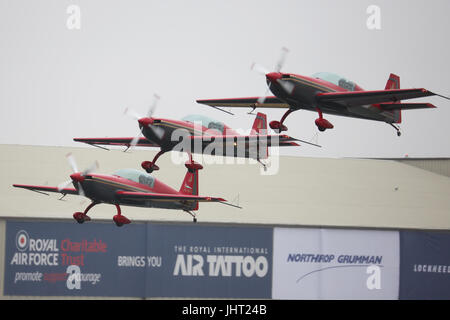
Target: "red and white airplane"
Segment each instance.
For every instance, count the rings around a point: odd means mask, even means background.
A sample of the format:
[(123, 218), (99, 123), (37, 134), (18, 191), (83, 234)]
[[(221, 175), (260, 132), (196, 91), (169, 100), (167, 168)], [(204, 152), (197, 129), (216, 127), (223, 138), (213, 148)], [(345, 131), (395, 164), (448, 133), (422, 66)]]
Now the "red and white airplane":
[[(74, 219), (80, 224), (91, 220), (87, 213), (94, 206), (101, 203), (116, 205), (117, 214), (112, 218), (116, 225), (120, 226), (131, 223), (129, 219), (122, 215), (120, 205), (155, 208), (182, 210), (190, 214), (194, 222), (198, 221), (194, 212), (199, 209), (199, 202), (216, 202), (240, 208), (240, 207), (226, 202), (224, 198), (199, 196), (199, 178), (198, 173), (203, 167), (191, 159), (184, 164), (188, 170), (178, 191), (165, 184), (149, 174), (135, 169), (120, 169), (112, 175), (97, 174), (91, 173), (99, 167), (96, 163), (85, 171), (78, 171), (74, 158), (69, 153), (68, 159), (73, 171), (69, 180), (55, 187), (16, 184), (12, 186), (22, 188), (41, 193), (52, 192), (60, 193), (64, 196), (68, 194), (85, 196), (91, 199), (92, 203), (82, 212), (77, 212), (73, 214)], [(67, 187), (72, 183), (74, 188)]]
[(323, 114), (329, 114), (385, 122), (395, 128), (398, 136), (402, 135), (396, 125), (402, 122), (401, 110), (436, 108), (431, 103), (403, 103), (402, 100), (417, 98), (435, 95), (448, 99), (450, 98), (437, 94), (422, 88), (406, 89), (400, 89), (400, 77), (394, 74), (390, 74), (384, 90), (365, 91), (355, 83), (333, 73), (323, 72), (317, 73), (310, 77), (291, 73), (280, 72), (288, 49), (283, 48), (283, 53), (273, 73), (261, 66), (254, 64), (251, 68), (265, 75), (268, 87), (274, 96), (197, 100), (198, 103), (208, 105), (216, 108), (223, 107), (249, 107), (253, 109), (260, 108), (287, 108), (280, 121), (270, 121), (270, 127), (279, 132), (286, 131), (287, 127), (283, 124), (288, 115), (294, 111), (303, 109), (317, 112), (319, 117), (314, 121), (320, 131), (334, 128), (333, 124), (323, 117)]
[[(149, 173), (160, 168), (156, 165), (157, 159), (163, 154), (169, 151), (184, 151), (189, 154), (196, 153), (202, 154), (251, 158), (255, 159), (265, 166), (260, 160), (268, 158), (268, 147), (275, 146), (299, 146), (298, 142), (319, 146), (318, 145), (282, 134), (268, 134), (267, 117), (262, 113), (257, 114), (249, 135), (242, 135), (222, 122), (202, 115), (189, 115), (180, 120), (176, 120), (152, 117), (154, 107), (149, 110), (147, 117), (143, 117), (133, 113), (132, 116), (137, 120), (141, 133), (145, 137), (79, 138), (74, 138), (74, 141), (86, 143), (98, 147), (103, 145), (132, 147), (136, 146), (145, 147), (159, 147), (160, 151), (155, 156), (152, 161), (144, 161), (140, 166)], [(179, 146), (183, 146), (184, 150), (179, 150)]]

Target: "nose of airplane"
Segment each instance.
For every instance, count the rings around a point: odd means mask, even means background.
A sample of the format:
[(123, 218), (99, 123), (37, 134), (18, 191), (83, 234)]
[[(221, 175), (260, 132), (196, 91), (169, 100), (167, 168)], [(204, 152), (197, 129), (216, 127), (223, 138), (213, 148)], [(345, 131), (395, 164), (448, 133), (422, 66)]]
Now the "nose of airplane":
[(274, 82), (277, 80), (282, 78), (282, 74), (278, 72), (270, 72), (272, 73), (268, 73), (267, 72), (266, 77), (269, 81)]
[(81, 173), (77, 172), (79, 173), (74, 173), (70, 175), (70, 177), (73, 181), (82, 182), (84, 181), (84, 178)]
[(141, 127), (147, 126), (153, 123), (153, 119), (151, 118), (145, 117), (147, 118), (142, 118), (138, 120), (139, 123)]

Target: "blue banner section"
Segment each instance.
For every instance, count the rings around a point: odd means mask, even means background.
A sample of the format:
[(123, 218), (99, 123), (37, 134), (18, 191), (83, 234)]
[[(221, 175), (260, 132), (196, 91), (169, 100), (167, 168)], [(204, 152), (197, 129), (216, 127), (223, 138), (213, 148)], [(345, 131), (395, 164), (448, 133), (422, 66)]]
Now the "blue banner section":
[[(110, 223), (87, 223), (80, 225), (74, 223), (52, 222), (14, 222), (8, 221), (6, 231), (4, 295), (69, 296), (103, 296), (142, 297), (146, 293), (142, 280), (145, 276), (145, 268), (130, 268), (120, 266), (133, 263), (120, 258), (126, 256), (141, 256), (145, 253), (146, 239), (146, 224), (134, 224), (121, 229)], [(134, 261), (134, 264), (146, 264), (145, 258), (140, 261)]]
[(244, 298), (271, 298), (272, 264), (272, 241), (273, 233), (271, 228), (227, 227), (192, 225), (149, 225), (147, 249), (147, 256), (152, 257), (156, 263), (160, 262), (162, 266), (156, 265), (148, 275), (147, 280), (148, 296), (157, 297)]
[(450, 299), (450, 232), (424, 232), (402, 231), (400, 234), (400, 295), (400, 299)]
[(4, 295), (47, 296), (93, 296), (146, 297), (271, 298), (272, 264), (272, 228), (228, 227), (193, 225), (133, 224), (118, 228), (113, 223), (86, 223), (82, 225), (66, 222), (38, 222), (8, 221), (6, 225), (6, 237), (4, 291)]

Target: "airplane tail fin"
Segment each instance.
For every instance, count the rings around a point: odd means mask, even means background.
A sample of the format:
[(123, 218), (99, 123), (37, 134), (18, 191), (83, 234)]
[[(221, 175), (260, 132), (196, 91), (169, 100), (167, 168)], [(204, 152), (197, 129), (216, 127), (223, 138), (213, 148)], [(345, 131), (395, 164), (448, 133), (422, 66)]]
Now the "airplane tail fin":
[(267, 134), (267, 118), (266, 114), (258, 112), (254, 121), (252, 128), (252, 134)]
[[(198, 163), (196, 163), (191, 159), (184, 164), (188, 170), (181, 186), (179, 192), (183, 194), (190, 195), (198, 195), (199, 187), (199, 178), (198, 171), (204, 168)], [(195, 204), (191, 210), (198, 210), (198, 202), (195, 202)]]
[[(386, 90), (393, 89), (400, 89), (400, 77), (392, 73), (391, 73), (386, 84), (385, 88)], [(390, 111), (393, 115), (394, 123), (401, 123), (401, 109), (397, 109), (395, 110)], [(400, 101), (395, 101), (397, 102), (392, 102), (392, 104), (398, 104), (402, 102)]]
[[(266, 114), (259, 112), (258, 112), (255, 119), (251, 130), (251, 134), (260, 135), (267, 135), (268, 133), (267, 118)], [(264, 143), (258, 143), (256, 147), (256, 150), (255, 148), (251, 148), (251, 153), (255, 155), (253, 158), (257, 159), (258, 161), (261, 159), (267, 159), (268, 157), (268, 150), (267, 141)]]

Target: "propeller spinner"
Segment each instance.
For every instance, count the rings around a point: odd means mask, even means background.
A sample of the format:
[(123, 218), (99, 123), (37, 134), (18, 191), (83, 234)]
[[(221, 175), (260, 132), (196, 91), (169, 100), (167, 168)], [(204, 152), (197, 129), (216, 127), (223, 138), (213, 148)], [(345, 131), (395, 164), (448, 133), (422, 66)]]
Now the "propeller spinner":
[(128, 149), (134, 148), (137, 144), (142, 135), (142, 127), (148, 127), (157, 137), (161, 139), (164, 133), (164, 130), (158, 127), (152, 126), (154, 120), (152, 117), (156, 109), (158, 102), (161, 98), (156, 94), (154, 94), (154, 98), (152, 103), (147, 113), (147, 117), (143, 117), (139, 114), (130, 108), (126, 108), (124, 114), (133, 118), (138, 121), (140, 127), (140, 131), (138, 135), (133, 138)]
[(251, 69), (265, 76), (268, 83), (268, 87), (264, 95), (258, 98), (258, 103), (264, 103), (266, 97), (270, 92), (270, 88), (272, 83), (276, 83), (280, 85), (286, 93), (291, 94), (294, 88), (293, 84), (289, 82), (281, 80), (282, 78), (282, 74), (280, 71), (283, 66), (286, 59), (287, 54), (289, 51), (287, 48), (283, 47), (280, 57), (277, 62), (273, 72), (271, 72), (263, 66), (255, 63), (253, 63)]
[(82, 187), (80, 182), (84, 181), (84, 177), (90, 173), (93, 172), (98, 169), (99, 166), (97, 161), (94, 162), (91, 166), (84, 170), (80, 172), (79, 173), (78, 169), (74, 156), (70, 153), (66, 155), (66, 158), (73, 172), (70, 176), (71, 179), (59, 184), (57, 187), (59, 192), (65, 188), (69, 185), (74, 182), (78, 182), (78, 191), (79, 195), (85, 196), (85, 193)]

